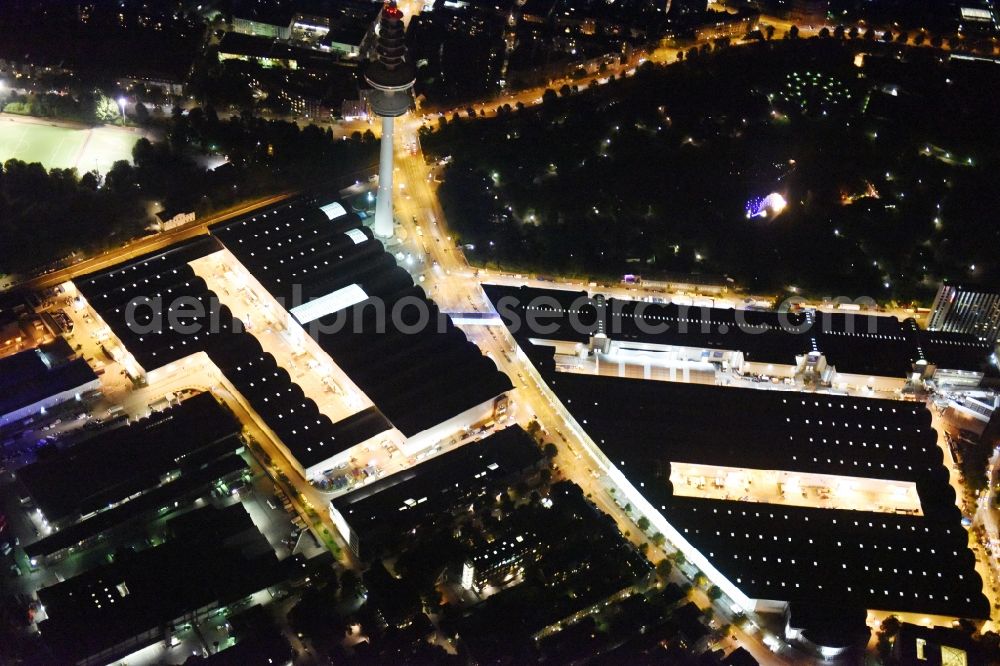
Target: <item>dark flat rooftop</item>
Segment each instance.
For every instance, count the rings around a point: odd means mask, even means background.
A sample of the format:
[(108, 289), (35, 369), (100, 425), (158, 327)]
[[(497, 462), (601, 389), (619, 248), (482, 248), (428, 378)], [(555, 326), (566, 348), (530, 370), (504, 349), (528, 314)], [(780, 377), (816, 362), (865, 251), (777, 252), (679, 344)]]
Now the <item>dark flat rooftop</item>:
[(678, 346), (742, 352), (746, 361), (795, 365), (796, 357), (818, 350), (841, 373), (893, 377), (903, 377), (912, 372), (915, 361), (922, 359), (944, 368), (997, 374), (998, 370), (987, 361), (992, 350), (968, 336), (947, 340), (919, 330), (912, 318), (901, 322), (897, 318), (848, 312), (781, 312), (716, 308), (607, 299), (603, 310), (595, 309), (595, 301), (580, 291), (485, 285), (483, 289), (509, 328), (514, 323), (520, 324), (514, 334), (521, 337), (586, 343), (592, 333), (599, 330), (615, 341)]
[(957, 521), (948, 525), (920, 517), (857, 511), (805, 508), (674, 496), (662, 512), (670, 523), (729, 579), (752, 598), (857, 605), (870, 609), (976, 618), (989, 617), (989, 603), (982, 593), (983, 582), (974, 568), (975, 558), (967, 546), (969, 536)]
[[(211, 231), (276, 299), (289, 309), (354, 284), (361, 288), (369, 299), (304, 326), (394, 426), (408, 437), (444, 421), (513, 388), (509, 379), (464, 336), (411, 279), (353, 212), (330, 217), (319, 209), (326, 199), (307, 197), (248, 218), (216, 225)], [(417, 314), (418, 303), (429, 314), (422, 325)]]
[(540, 449), (526, 432), (516, 425), (495, 433), (484, 439), (442, 454), (333, 500), (333, 504), (358, 535), (363, 548), (370, 546), (371, 535), (377, 530), (393, 536), (409, 529), (427, 515), (446, 510), (462, 497), (476, 494), (499, 479), (504, 479), (537, 463), (542, 457)]
[(48, 520), (54, 522), (68, 517), (87, 514), (159, 485), (161, 477), (168, 472), (185, 468), (187, 457), (205, 450), (215, 450), (219, 458), (241, 446), (236, 436), (240, 431), (240, 425), (229, 412), (222, 408), (211, 394), (205, 393), (191, 398), (168, 410), (153, 415), (130, 426), (116, 429), (60, 451), (52, 457), (24, 467), (16, 473)]
[(918, 337), (920, 349), (924, 357), (930, 360), (941, 369), (973, 371), (983, 372), (986, 376), (995, 377), (1000, 375), (1000, 368), (990, 360), (995, 347), (971, 334), (953, 333), (937, 331), (921, 331)]
[(39, 590), (39, 598), (45, 606), (48, 618), (40, 627), (43, 640), (53, 651), (60, 663), (70, 663), (110, 648), (125, 640), (156, 629), (198, 609), (217, 603), (223, 605), (280, 582), (292, 575), (299, 558), (293, 557), (279, 563), (265, 538), (259, 533), (241, 503), (225, 509), (203, 508), (171, 521), (169, 528), (177, 534), (165, 544), (120, 557), (112, 564), (103, 565), (61, 583)]
[[(213, 314), (215, 296), (187, 263), (223, 248), (215, 237), (204, 236), (173, 246), (165, 251), (147, 255), (127, 264), (83, 278), (78, 283), (80, 290), (142, 367), (148, 371), (204, 350), (269, 426), (276, 432), (305, 468), (317, 463), (393, 426), (378, 412), (364, 412), (352, 421), (332, 423), (276, 363), (250, 333), (236, 333), (231, 312), (223, 305)], [(165, 307), (175, 298), (193, 299), (202, 305), (202, 314), (180, 318), (182, 324), (200, 324), (203, 331), (186, 335), (172, 328), (168, 316), (158, 322), (153, 319), (160, 306)], [(148, 330), (139, 332), (127, 323), (128, 316)], [(126, 305), (131, 302), (148, 303), (130, 312)], [(283, 204), (278, 210), (292, 208), (291, 204)]]
[[(925, 406), (912, 403), (795, 392), (742, 389), (555, 372), (552, 350), (521, 341), (526, 354), (574, 418), (628, 480), (717, 569), (751, 598), (837, 604), (891, 611), (907, 611), (963, 617), (987, 617), (990, 611), (960, 517)], [(701, 463), (915, 481), (924, 516), (814, 508), (674, 496), (669, 480), (671, 460)]]
[(942, 464), (942, 454), (930, 423), (930, 414), (922, 404), (819, 394), (724, 387), (556, 372), (545, 376), (550, 386), (578, 422), (616, 465), (624, 460), (631, 464), (668, 466), (670, 462), (678, 462), (914, 481), (925, 477)]
[(74, 361), (52, 364), (46, 353), (46, 347), (28, 350), (0, 359), (0, 417), (60, 393), (74, 389), (96, 380), (97, 376), (84, 360), (78, 359)]
[(231, 454), (202, 468), (183, 474), (180, 478), (150, 491), (113, 509), (99, 513), (84, 521), (71, 525), (24, 547), (27, 557), (46, 556), (116, 528), (161, 507), (170, 505), (197, 492), (205, 491), (206, 487), (219, 479), (246, 469), (247, 463), (237, 454)]

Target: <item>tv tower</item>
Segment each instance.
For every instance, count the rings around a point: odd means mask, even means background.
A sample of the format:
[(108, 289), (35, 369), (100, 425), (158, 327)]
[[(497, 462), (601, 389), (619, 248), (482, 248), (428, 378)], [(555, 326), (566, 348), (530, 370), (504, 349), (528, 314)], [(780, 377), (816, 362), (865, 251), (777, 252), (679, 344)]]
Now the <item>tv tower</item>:
[(369, 97), (369, 103), (374, 113), (383, 119), (380, 149), (379, 180), (374, 226), (374, 233), (381, 238), (392, 238), (394, 225), (392, 198), (393, 192), (393, 140), (394, 118), (404, 115), (410, 109), (412, 98), (412, 89), (415, 82), (415, 69), (408, 56), (402, 20), (403, 14), (394, 1), (390, 0), (383, 5), (375, 32), (375, 41), (365, 73), (365, 79), (373, 89)]

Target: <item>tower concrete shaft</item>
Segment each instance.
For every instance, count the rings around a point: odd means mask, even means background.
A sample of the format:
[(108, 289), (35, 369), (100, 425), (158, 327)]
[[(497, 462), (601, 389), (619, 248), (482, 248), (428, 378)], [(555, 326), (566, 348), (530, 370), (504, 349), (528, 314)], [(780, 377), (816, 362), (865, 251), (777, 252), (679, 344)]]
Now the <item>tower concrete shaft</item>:
[(383, 116), (382, 121), (382, 131), (380, 147), (379, 176), (375, 216), (373, 230), (376, 235), (383, 238), (389, 238), (393, 236), (394, 227), (392, 198), (393, 194), (394, 149), (393, 142), (394, 116)]
[(405, 32), (402, 23), (402, 13), (393, 2), (387, 2), (383, 7), (379, 17), (374, 44), (365, 73), (365, 79), (372, 88), (368, 99), (374, 113), (382, 118), (382, 132), (380, 150), (379, 184), (374, 227), (374, 234), (387, 239), (393, 235), (393, 209), (392, 205), (393, 163), (394, 150), (393, 145), (394, 118), (405, 114), (412, 106), (412, 91), (415, 80), (415, 69), (409, 58), (405, 43)]

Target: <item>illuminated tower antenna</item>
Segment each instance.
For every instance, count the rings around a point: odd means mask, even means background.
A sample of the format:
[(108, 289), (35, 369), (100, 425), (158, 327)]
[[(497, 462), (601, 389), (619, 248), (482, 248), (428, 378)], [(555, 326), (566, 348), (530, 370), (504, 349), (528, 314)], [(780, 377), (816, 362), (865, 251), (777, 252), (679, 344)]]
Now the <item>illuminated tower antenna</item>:
[(402, 21), (403, 14), (394, 1), (384, 3), (378, 20), (375, 43), (365, 73), (365, 79), (372, 88), (369, 100), (373, 112), (382, 119), (382, 131), (380, 148), (379, 181), (374, 227), (374, 233), (381, 238), (392, 238), (394, 225), (392, 200), (393, 188), (393, 140), (394, 118), (405, 114), (410, 108), (412, 101), (412, 89), (415, 82), (415, 69), (409, 58), (405, 43), (405, 33)]

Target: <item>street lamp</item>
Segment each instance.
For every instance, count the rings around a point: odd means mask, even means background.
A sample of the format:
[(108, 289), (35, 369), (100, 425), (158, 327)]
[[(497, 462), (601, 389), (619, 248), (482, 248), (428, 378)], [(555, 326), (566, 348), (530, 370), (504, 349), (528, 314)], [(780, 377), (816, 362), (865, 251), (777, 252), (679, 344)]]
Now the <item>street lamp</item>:
[(117, 101), (121, 112), (122, 126), (126, 125), (125, 124), (125, 109), (126, 101), (124, 97), (119, 97)]

